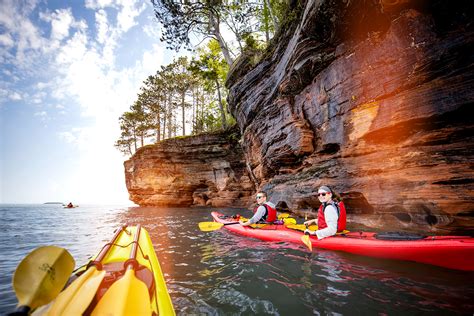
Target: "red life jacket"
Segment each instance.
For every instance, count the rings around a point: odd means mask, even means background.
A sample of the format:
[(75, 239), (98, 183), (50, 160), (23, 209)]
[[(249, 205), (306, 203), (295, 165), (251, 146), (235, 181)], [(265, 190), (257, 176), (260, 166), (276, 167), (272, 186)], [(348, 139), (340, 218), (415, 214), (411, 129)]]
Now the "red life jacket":
[[(343, 202), (341, 201), (342, 202), (337, 202), (321, 204), (321, 205), (318, 211), (318, 230), (326, 228), (327, 226), (324, 215), (324, 210), (328, 205), (334, 205), (338, 213), (337, 232), (341, 232), (345, 230), (346, 228), (346, 210)], [(324, 204), (324, 208), (323, 207)]]
[[(276, 209), (265, 203), (261, 206), (264, 206), (266, 210), (265, 214), (264, 215), (260, 220), (261, 221), (263, 221), (271, 223), (277, 220), (277, 213)], [(253, 210), (254, 214), (256, 213), (258, 208), (261, 205), (257, 205)]]

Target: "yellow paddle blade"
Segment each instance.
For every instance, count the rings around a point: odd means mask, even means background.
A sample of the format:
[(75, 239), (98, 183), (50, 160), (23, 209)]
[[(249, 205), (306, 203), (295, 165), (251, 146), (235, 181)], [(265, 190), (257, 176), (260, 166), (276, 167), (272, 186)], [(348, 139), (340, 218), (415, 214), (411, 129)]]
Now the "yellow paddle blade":
[(262, 223), (258, 223), (256, 224), (252, 224), (246, 227), (252, 227), (250, 228), (258, 229), (266, 227), (269, 224)]
[(306, 235), (306, 234), (301, 237), (301, 241), (302, 241), (304, 245), (306, 245), (309, 250), (312, 251), (312, 245), (309, 235)]
[(151, 315), (152, 311), (151, 309), (150, 298), (147, 287), (144, 282), (136, 278), (134, 270), (129, 269), (122, 278), (115, 282), (107, 291), (97, 305), (91, 315), (112, 315), (116, 316), (123, 315)]
[(105, 275), (105, 271), (99, 271), (94, 267), (92, 267), (87, 270), (78, 278), (73, 282), (62, 292), (61, 292), (48, 311), (46, 315), (50, 316), (55, 315), (82, 315), (91, 302)]
[(297, 223), (295, 218), (285, 218), (283, 219), (284, 225), (293, 225)]
[(213, 231), (221, 228), (224, 224), (216, 222), (200, 222), (198, 225), (200, 230), (205, 232), (209, 231)]
[(307, 228), (311, 231), (315, 231), (319, 228), (318, 227), (317, 225), (311, 225), (307, 227), (305, 225), (303, 224), (295, 224), (293, 225), (288, 225), (286, 226), (287, 228), (296, 230), (305, 231), (306, 229)]
[(278, 219), (283, 219), (289, 217), (289, 214), (287, 213), (282, 213), (278, 215)]
[(68, 251), (62, 248), (54, 246), (46, 246), (37, 248), (29, 254), (21, 261), (16, 270), (13, 277), (13, 287), (19, 302), (19, 306), (25, 305), (33, 309), (43, 305), (47, 304), (57, 296), (64, 287), (75, 266), (75, 261)]

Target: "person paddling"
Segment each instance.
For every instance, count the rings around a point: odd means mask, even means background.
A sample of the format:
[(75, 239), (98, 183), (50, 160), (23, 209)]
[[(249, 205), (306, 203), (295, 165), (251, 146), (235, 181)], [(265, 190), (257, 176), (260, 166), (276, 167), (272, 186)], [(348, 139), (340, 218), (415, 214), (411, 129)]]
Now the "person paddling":
[(267, 202), (267, 193), (263, 191), (258, 191), (256, 197), (257, 205), (253, 211), (254, 213), (253, 217), (246, 222), (243, 222), (241, 219), (239, 222), (242, 226), (246, 226), (260, 222), (272, 223), (277, 219), (277, 215), (276, 206), (271, 202)]
[(314, 223), (318, 225), (318, 230), (316, 231), (305, 230), (305, 234), (316, 235), (318, 239), (321, 239), (335, 235), (338, 232), (345, 230), (346, 226), (346, 213), (345, 208), (342, 202), (337, 202), (335, 195), (331, 189), (327, 186), (321, 186), (318, 190), (318, 200), (322, 203), (318, 211), (317, 219), (308, 220), (303, 223), (308, 226)]

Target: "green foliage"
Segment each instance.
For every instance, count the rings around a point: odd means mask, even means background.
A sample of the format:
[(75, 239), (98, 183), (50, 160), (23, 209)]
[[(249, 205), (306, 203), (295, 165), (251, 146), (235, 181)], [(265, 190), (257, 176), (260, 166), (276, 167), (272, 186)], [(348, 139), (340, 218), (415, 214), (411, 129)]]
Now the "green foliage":
[(121, 136), (114, 145), (125, 155), (131, 155), (140, 147), (151, 141), (157, 142), (167, 138), (177, 137), (177, 132), (181, 130), (184, 137), (186, 124), (192, 127), (190, 133), (194, 135), (205, 132), (219, 130), (225, 128), (230, 124), (234, 124), (235, 120), (227, 113), (226, 92), (223, 84), (227, 75), (228, 67), (221, 54), (219, 45), (216, 40), (211, 40), (206, 47), (199, 50), (199, 54), (191, 62), (185, 57), (180, 57), (168, 65), (160, 67), (156, 74), (145, 79), (135, 101), (127, 112), (120, 117)]
[[(190, 36), (196, 37), (199, 42), (209, 38), (216, 39), (227, 65), (232, 65), (233, 56), (237, 56), (236, 48), (240, 48), (240, 54), (247, 48), (253, 49), (261, 45), (247, 41), (251, 38), (255, 41), (268, 43), (273, 35), (277, 33), (281, 26), (289, 17), (293, 18), (289, 7), (288, 0), (262, 0), (254, 2), (243, 0), (228, 0), (224, 1), (196, 0), (192, 1), (172, 0), (151, 0), (157, 20), (161, 25), (161, 40), (167, 43), (168, 48), (178, 50), (183, 47), (192, 48)], [(231, 42), (236, 42), (239, 47), (230, 47)]]
[[(208, 92), (215, 90), (218, 96), (218, 106), (221, 119), (221, 125), (224, 129), (227, 125), (225, 98), (223, 96), (224, 89), (223, 89), (228, 70), (228, 65), (221, 56), (218, 43), (214, 40), (210, 40), (205, 48), (198, 49), (198, 59), (193, 58), (189, 70), (198, 77), (200, 77), (205, 83), (204, 87)], [(205, 119), (203, 118), (202, 127), (204, 124)], [(209, 118), (212, 120), (213, 117)]]

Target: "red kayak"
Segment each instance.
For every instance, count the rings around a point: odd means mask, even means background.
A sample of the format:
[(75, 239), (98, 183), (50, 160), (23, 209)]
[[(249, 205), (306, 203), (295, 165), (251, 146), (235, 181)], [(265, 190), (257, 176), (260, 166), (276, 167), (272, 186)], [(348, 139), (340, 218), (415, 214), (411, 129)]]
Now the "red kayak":
[[(466, 236), (431, 236), (425, 237), (421, 236), (415, 240), (391, 240), (390, 235), (379, 234), (367, 232), (350, 232), (345, 234), (330, 237), (319, 240), (314, 236), (309, 237), (313, 247), (341, 251), (360, 255), (379, 258), (412, 261), (439, 266), (452, 269), (474, 271), (474, 238)], [(236, 219), (217, 212), (211, 212), (212, 216), (216, 222), (223, 223), (227, 229), (238, 234), (266, 241), (285, 242), (297, 243), (303, 245), (301, 239), (303, 232), (287, 228), (283, 225), (269, 225), (259, 228), (244, 227), (235, 223)], [(401, 239), (395, 237), (392, 239)]]

